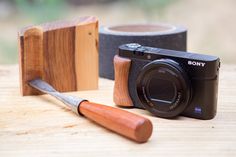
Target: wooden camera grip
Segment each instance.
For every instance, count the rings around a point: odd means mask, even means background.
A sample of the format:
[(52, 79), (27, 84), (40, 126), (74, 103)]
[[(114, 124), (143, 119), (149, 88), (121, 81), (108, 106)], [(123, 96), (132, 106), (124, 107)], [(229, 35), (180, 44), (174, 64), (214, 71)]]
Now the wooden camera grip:
[(115, 81), (114, 88), (113, 96), (113, 100), (116, 105), (121, 106), (128, 107), (133, 106), (133, 104), (129, 94), (128, 86), (129, 68), (130, 70), (131, 60), (129, 59), (120, 57), (117, 55), (115, 55), (114, 60)]
[(79, 109), (80, 113), (81, 113), (86, 117), (95, 122), (103, 126), (108, 129), (120, 134), (133, 140), (140, 143), (145, 142), (149, 139), (152, 133), (152, 128), (153, 128), (152, 124), (150, 120), (146, 118), (132, 113), (127, 111), (112, 107), (94, 103), (86, 101), (85, 101), (80, 104)]

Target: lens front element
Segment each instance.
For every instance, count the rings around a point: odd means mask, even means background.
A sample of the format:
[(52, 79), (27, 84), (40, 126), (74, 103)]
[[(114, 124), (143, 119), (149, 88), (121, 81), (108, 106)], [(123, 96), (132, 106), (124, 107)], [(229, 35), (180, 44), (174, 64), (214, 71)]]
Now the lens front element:
[(167, 103), (171, 103), (174, 99), (176, 94), (176, 88), (174, 83), (169, 80), (168, 80), (161, 79), (157, 77), (152, 77), (149, 82), (148, 85), (147, 90), (148, 98), (149, 96), (152, 101), (163, 101)]
[(155, 115), (161, 117), (169, 118), (174, 117), (182, 113), (188, 104), (191, 95), (190, 90), (190, 83), (186, 74), (179, 64), (172, 60), (166, 59), (162, 59), (160, 60), (156, 60), (144, 66), (142, 70), (137, 79), (137, 92), (141, 102), (144, 108), (148, 110)]

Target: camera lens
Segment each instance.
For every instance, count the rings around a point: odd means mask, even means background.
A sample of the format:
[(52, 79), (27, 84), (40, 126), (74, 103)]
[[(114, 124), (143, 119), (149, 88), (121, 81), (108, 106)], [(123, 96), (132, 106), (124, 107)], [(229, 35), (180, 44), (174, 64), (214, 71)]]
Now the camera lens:
[(152, 77), (150, 81), (147, 86), (148, 91), (147, 92), (148, 95), (152, 101), (159, 101), (172, 102), (174, 100), (176, 93), (176, 89), (174, 83), (169, 80), (159, 79), (161, 78), (156, 77)]
[(191, 92), (190, 83), (186, 73), (178, 63), (172, 60), (168, 59), (161, 59), (159, 60), (155, 60), (144, 66), (137, 78), (137, 92), (143, 107), (155, 115), (160, 117), (171, 118), (176, 116), (183, 112), (187, 106), (190, 99)]

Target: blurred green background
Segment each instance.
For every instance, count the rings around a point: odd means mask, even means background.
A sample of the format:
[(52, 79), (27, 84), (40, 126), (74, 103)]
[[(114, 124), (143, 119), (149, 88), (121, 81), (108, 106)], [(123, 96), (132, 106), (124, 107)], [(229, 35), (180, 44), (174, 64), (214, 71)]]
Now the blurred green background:
[(182, 25), (188, 28), (188, 51), (215, 55), (219, 56), (224, 63), (236, 63), (236, 30), (235, 32), (236, 24), (236, 0), (207, 0), (203, 1), (199, 0), (66, 0), (0, 0), (0, 64), (14, 64), (18, 62), (17, 41), (17, 32), (21, 27), (38, 24), (50, 21), (64, 19), (72, 19), (80, 16), (89, 15), (98, 16), (101, 25), (131, 24), (138, 23), (152, 23), (161, 22)]

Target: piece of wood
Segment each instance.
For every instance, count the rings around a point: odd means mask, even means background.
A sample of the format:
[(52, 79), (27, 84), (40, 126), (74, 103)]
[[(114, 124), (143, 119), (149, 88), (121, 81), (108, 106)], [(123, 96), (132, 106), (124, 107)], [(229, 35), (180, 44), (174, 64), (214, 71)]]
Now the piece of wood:
[[(124, 109), (128, 111), (143, 115), (152, 121), (153, 125), (153, 133), (150, 139), (146, 143), (140, 144), (127, 139), (99, 126), (85, 118), (79, 117), (73, 113), (63, 104), (54, 98), (48, 95), (32, 96), (22, 97), (19, 93), (19, 77), (18, 66), (14, 65), (12, 66), (0, 65), (0, 157), (10, 157), (14, 156), (21, 157), (28, 157), (54, 156), (61, 157), (65, 156), (76, 157), (102, 157), (106, 156), (119, 157), (169, 157), (207, 157), (211, 156), (218, 157), (232, 157), (236, 156), (236, 95), (235, 97), (236, 89), (236, 65), (227, 65), (223, 64), (220, 69), (219, 90), (219, 97), (216, 117), (211, 120), (200, 120), (181, 116), (174, 119), (165, 119), (152, 116), (149, 112), (139, 109)], [(78, 96), (92, 101), (111, 106), (116, 107), (113, 101), (113, 92), (114, 81), (103, 79), (99, 79), (99, 90), (71, 92), (69, 95)]]
[[(20, 72), (22, 84), (21, 92), (23, 92), (27, 95), (32, 93), (33, 94), (38, 94), (39, 92), (31, 88), (28, 84), (28, 80), (31, 80), (37, 77), (42, 77), (43, 71), (43, 59), (42, 61), (43, 55), (43, 31), (41, 27), (34, 27), (27, 29), (24, 34), (23, 41), (24, 41), (22, 47), (23, 48), (20, 52), (21, 57), (20, 55), (20, 62), (25, 64), (22, 64), (23, 67), (22, 67)], [(24, 88), (24, 92), (23, 90)]]
[[(36, 77), (40, 77), (55, 87), (58, 91), (63, 92), (82, 90), (97, 89), (98, 85), (98, 20), (94, 17), (88, 16), (90, 17), (83, 17), (73, 21), (58, 21), (37, 26), (28, 27), (23, 29), (19, 32), (19, 40), (20, 74), (20, 82), (22, 95), (31, 95), (38, 94), (32, 88), (27, 85), (27, 82)], [(35, 37), (35, 31), (31, 30), (40, 27), (41, 32), (40, 37)]]
[(147, 141), (150, 137), (152, 133), (152, 124), (150, 120), (141, 116), (119, 109), (111, 107), (86, 101), (85, 101), (81, 103), (79, 107), (79, 111), (86, 117), (95, 122), (105, 127), (106, 128), (118, 133), (135, 141), (138, 142), (142, 143)]
[(128, 86), (129, 68), (130, 70), (131, 60), (129, 59), (120, 57), (117, 55), (115, 55), (114, 58), (114, 64), (115, 78), (115, 82), (113, 95), (113, 99), (116, 105), (120, 106), (129, 107), (133, 106), (133, 104), (129, 94)]
[[(73, 27), (64, 27), (57, 29), (53, 29), (44, 33), (44, 48), (43, 55), (44, 80), (48, 82), (48, 83), (52, 85), (58, 90), (63, 92), (68, 91), (73, 91), (77, 90), (76, 85), (77, 81), (76, 78), (75, 69), (77, 65), (75, 61), (75, 28)], [(47, 29), (51, 29), (51, 27), (55, 27), (48, 24)]]
[[(77, 64), (75, 71), (76, 71), (77, 87), (77, 89), (81, 90), (96, 89), (98, 88), (98, 68), (94, 68), (94, 67), (98, 67), (98, 23), (94, 24), (95, 23), (88, 23), (85, 21), (82, 23), (78, 23), (80, 24), (76, 25), (75, 32), (75, 44), (76, 42), (75, 46), (75, 61)], [(94, 21), (96, 19), (87, 19), (87, 21), (93, 20)], [(95, 17), (90, 17), (93, 18)], [(92, 78), (94, 79), (89, 79)]]

